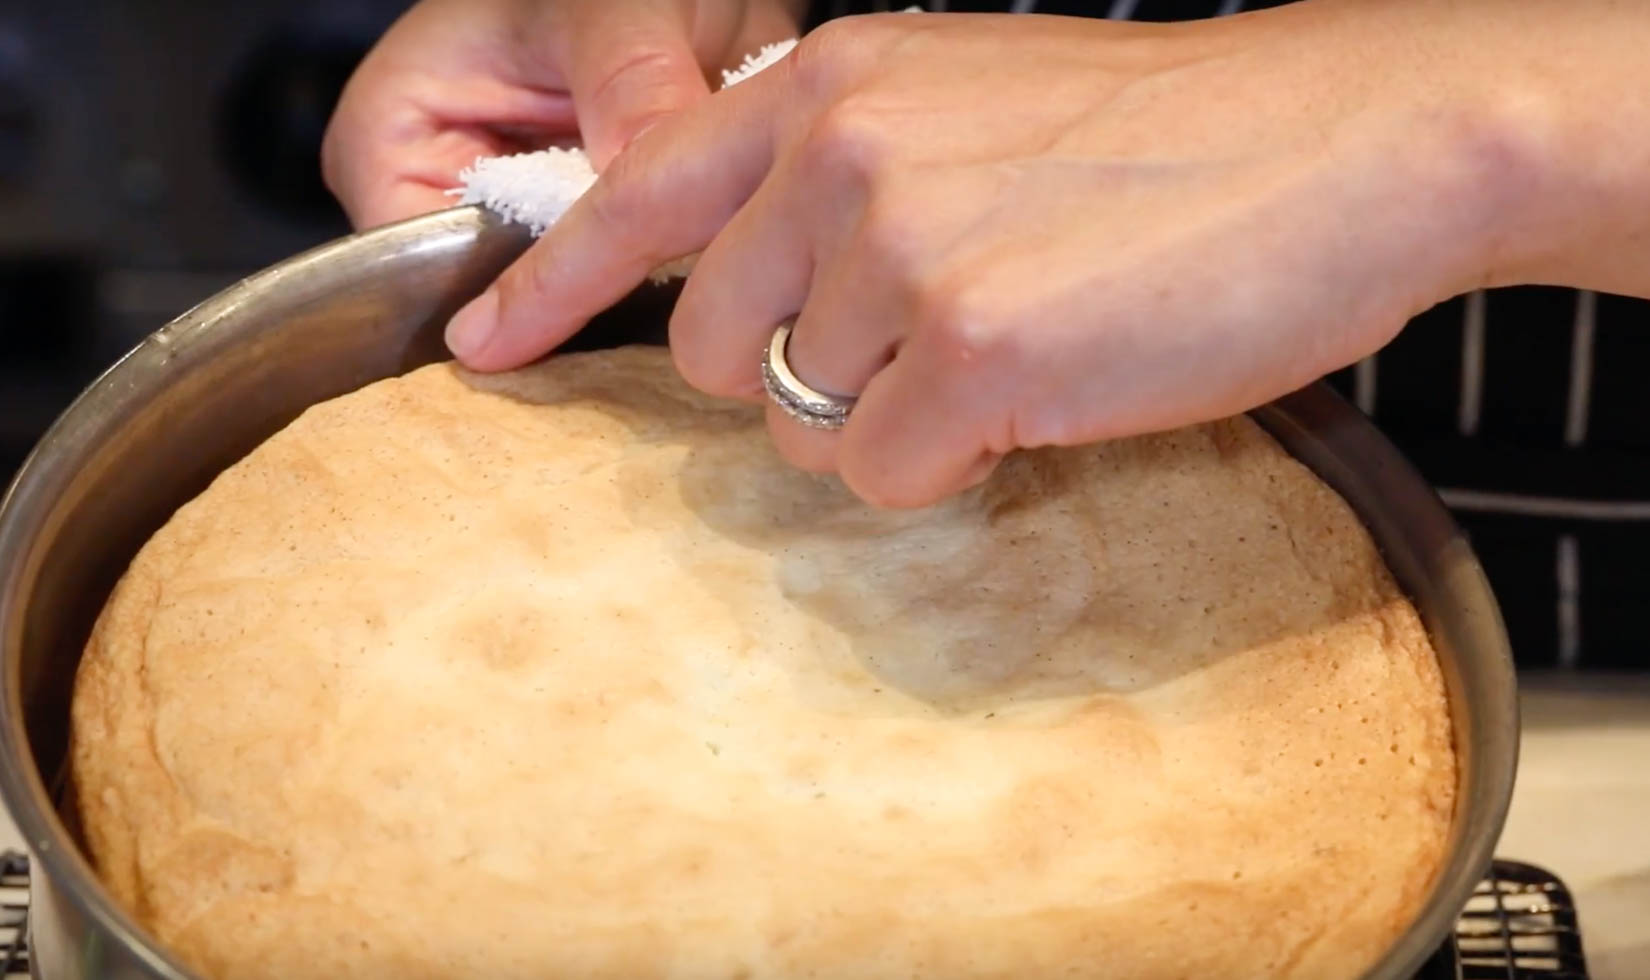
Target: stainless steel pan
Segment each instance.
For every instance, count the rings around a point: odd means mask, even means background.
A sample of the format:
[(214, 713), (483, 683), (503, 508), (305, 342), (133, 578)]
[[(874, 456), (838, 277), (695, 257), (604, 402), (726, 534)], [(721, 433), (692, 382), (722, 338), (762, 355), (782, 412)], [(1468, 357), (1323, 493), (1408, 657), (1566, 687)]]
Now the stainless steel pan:
[[(60, 811), (69, 700), (81, 647), (108, 591), (146, 538), (213, 477), (311, 404), (442, 357), (440, 329), (447, 318), (525, 248), (526, 237), (472, 209), (456, 209), (342, 240), (286, 261), (216, 296), (157, 332), (97, 381), (58, 421), (23, 468), (0, 508), (0, 790), (34, 859), (31, 930), (36, 974), (49, 980), (191, 976), (103, 892)], [(1519, 729), (1510, 655), (1496, 603), (1466, 542), (1429, 488), (1370, 423), (1321, 384), (1254, 413), (1283, 445), (1339, 491), (1365, 520), (1400, 582), (1417, 603), (1439, 651), (1455, 723), (1461, 783), (1448, 860), (1413, 924), (1370, 976), (1395, 980), (1411, 976), (1444, 937), (1491, 858), (1510, 801)], [(592, 325), (579, 339), (584, 346), (657, 337), (669, 296), (645, 290)]]

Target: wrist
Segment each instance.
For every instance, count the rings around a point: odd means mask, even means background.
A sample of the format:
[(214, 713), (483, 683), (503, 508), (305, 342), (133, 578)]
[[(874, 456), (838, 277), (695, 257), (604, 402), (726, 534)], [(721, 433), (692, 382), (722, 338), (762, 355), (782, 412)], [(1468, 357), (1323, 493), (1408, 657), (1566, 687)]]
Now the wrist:
[(1551, 92), (1526, 92), (1521, 95), (1503, 95), (1500, 109), (1489, 117), (1496, 167), (1485, 166), (1485, 195), (1495, 210), (1486, 224), (1483, 243), (1482, 286), (1547, 284), (1650, 297), (1650, 115), (1635, 123), (1607, 124), (1599, 103), (1613, 101), (1609, 95), (1592, 97), (1584, 107)]
[(1650, 297), (1650, 65), (1642, 54), (1650, 45), (1650, 7), (1569, 0), (1562, 6), (1540, 2), (1523, 5), (1525, 20), (1487, 26), (1485, 22), (1509, 12), (1506, 4), (1468, 3), (1460, 6), (1482, 12), (1472, 36), (1477, 50), (1454, 70), (1455, 86), (1464, 96), (1450, 116), (1449, 148), (1471, 184), (1461, 190), (1469, 196), (1476, 224), (1467, 238), (1477, 250), (1473, 285), (1549, 284)]

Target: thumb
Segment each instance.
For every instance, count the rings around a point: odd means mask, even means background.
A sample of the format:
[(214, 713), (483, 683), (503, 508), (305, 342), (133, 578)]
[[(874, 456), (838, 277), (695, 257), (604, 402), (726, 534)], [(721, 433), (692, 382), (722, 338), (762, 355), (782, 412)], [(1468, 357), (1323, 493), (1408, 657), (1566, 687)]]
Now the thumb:
[(640, 133), (661, 118), (698, 101), (710, 91), (691, 45), (690, 26), (679, 3), (598, 2), (581, 5), (572, 29), (565, 36), (567, 78), (585, 147), (599, 172)]

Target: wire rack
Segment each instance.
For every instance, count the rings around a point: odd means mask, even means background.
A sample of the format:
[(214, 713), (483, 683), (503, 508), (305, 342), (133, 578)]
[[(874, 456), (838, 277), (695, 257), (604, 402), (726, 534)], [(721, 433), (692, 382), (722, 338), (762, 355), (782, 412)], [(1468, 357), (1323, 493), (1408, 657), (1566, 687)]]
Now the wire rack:
[(26, 978), (30, 976), (27, 946), (27, 925), (29, 893), (29, 868), (27, 856), (14, 851), (0, 853), (0, 978)]
[(1497, 861), (1466, 907), (1458, 923), (1456, 944), (1461, 980), (1585, 980), (1588, 976), (1573, 896), (1559, 879), (1538, 867), (1509, 861)]
[[(1417, 980), (1588, 980), (1573, 898), (1561, 880), (1540, 868), (1515, 862), (1497, 861), (1468, 903), (1458, 924), (1455, 944), (1446, 944), (1418, 975)], [(22, 980), (30, 977), (27, 935), (29, 864), (25, 854), (9, 851), (0, 854), (0, 978)]]

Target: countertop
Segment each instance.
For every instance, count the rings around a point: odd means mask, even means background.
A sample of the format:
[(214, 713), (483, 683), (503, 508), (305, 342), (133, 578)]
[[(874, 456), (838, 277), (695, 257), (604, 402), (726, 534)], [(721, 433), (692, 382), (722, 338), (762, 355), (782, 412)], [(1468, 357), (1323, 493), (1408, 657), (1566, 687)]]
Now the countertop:
[(1549, 675), (1522, 678), (1523, 731), (1520, 766), (1511, 810), (1498, 855), (1539, 865), (1563, 879), (1574, 893), (1584, 948), (1592, 980), (1647, 980), (1650, 976), (1650, 677), (1598, 677)]
[[(1518, 784), (1498, 856), (1538, 865), (1562, 878), (1574, 893), (1591, 980), (1650, 980), (1650, 678), (1544, 675), (1522, 679), (1523, 735)], [(0, 849), (21, 847), (20, 836), (0, 814)]]

